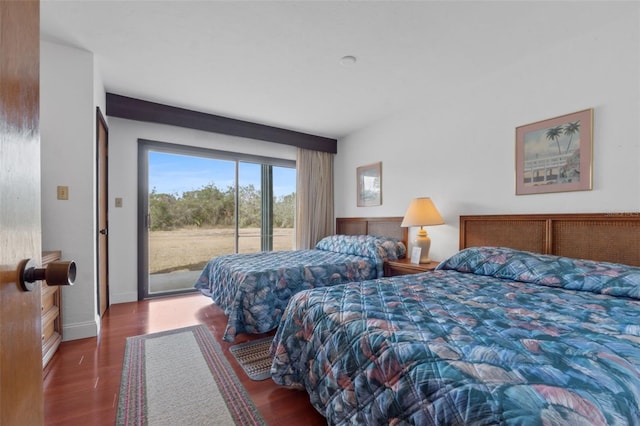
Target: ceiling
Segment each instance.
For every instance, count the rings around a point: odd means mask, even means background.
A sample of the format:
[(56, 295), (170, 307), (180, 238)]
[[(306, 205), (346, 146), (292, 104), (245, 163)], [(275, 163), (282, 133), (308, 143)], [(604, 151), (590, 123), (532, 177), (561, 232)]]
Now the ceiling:
[[(410, 106), (426, 102), (432, 93), (441, 93), (443, 84), (468, 84), (483, 75), (494, 72), (528, 54), (603, 22), (612, 8), (609, 2), (592, 2), (576, 7), (578, 2), (463, 1), (192, 1), (41, 0), (41, 35), (43, 39), (77, 47), (94, 53), (96, 66), (108, 92), (165, 104), (332, 138), (339, 138)], [(355, 63), (343, 64), (340, 59), (348, 55), (356, 57)]]

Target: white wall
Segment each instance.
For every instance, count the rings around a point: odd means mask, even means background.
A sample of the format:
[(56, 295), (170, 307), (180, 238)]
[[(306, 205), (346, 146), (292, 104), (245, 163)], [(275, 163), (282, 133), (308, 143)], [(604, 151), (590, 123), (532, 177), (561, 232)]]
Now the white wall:
[[(543, 52), (531, 52), (528, 56), (493, 74), (470, 73), (471, 79), (444, 81), (418, 104), (409, 105), (397, 114), (339, 140), (335, 166), (336, 216), (402, 216), (412, 197), (431, 195), (448, 224), (428, 229), (433, 239), (431, 257), (439, 260), (455, 252), (458, 246), (458, 222), (460, 214), (562, 212), (615, 212), (640, 210), (640, 41), (640, 5), (627, 2), (627, 8), (635, 6), (635, 13), (622, 13), (612, 20), (578, 34), (574, 33)], [(96, 303), (95, 150), (95, 105), (99, 105), (105, 114), (103, 85), (91, 53), (43, 41), (41, 45), (41, 103), (43, 250), (62, 249), (64, 258), (76, 260), (79, 269), (75, 286), (63, 289), (64, 340), (98, 335), (99, 325)], [(295, 158), (295, 148), (171, 127), (107, 117), (109, 129), (109, 268), (111, 304), (133, 301), (137, 299), (137, 138), (291, 159)], [(514, 133), (517, 126), (588, 108), (594, 108), (594, 186), (592, 191), (551, 194), (514, 196)], [(355, 168), (382, 160), (383, 205), (378, 207), (356, 208)], [(69, 185), (70, 201), (56, 201), (56, 185)], [(123, 208), (114, 208), (114, 197), (123, 197)], [(419, 91), (420, 82), (412, 82)]]
[[(98, 335), (100, 325), (96, 304), (96, 264), (95, 157), (95, 107), (100, 104), (104, 109), (104, 91), (99, 73), (95, 70), (93, 53), (45, 41), (41, 41), (40, 121), (41, 131), (42, 250), (61, 250), (63, 260), (74, 260), (78, 266), (75, 285), (62, 288), (63, 340), (71, 340)], [(56, 189), (58, 185), (69, 186), (69, 197), (67, 201), (57, 200)]]
[[(138, 139), (142, 139), (207, 148), (226, 151), (293, 160), (296, 158), (296, 149), (291, 146), (251, 140), (243, 138), (150, 123), (146, 123), (111, 117), (109, 121), (109, 267), (110, 299), (111, 303), (123, 303), (137, 300), (137, 222), (138, 218), (137, 203), (138, 190), (137, 161)], [(123, 198), (123, 208), (115, 208), (115, 197)]]
[[(431, 258), (441, 260), (458, 250), (459, 215), (474, 214), (592, 212), (640, 211), (640, 32), (640, 6), (628, 4), (625, 11), (596, 29), (586, 29), (583, 34), (569, 36), (544, 52), (533, 52), (523, 59), (490, 75), (473, 75), (468, 81), (445, 81), (419, 105), (409, 106), (399, 113), (340, 140), (335, 162), (336, 178), (336, 216), (402, 216), (413, 197), (431, 196), (444, 218), (446, 225), (427, 228), (432, 239)], [(515, 196), (515, 127), (588, 108), (594, 108), (593, 190), (587, 191)], [(382, 160), (382, 205), (377, 207), (356, 208), (356, 167)], [(629, 6), (635, 7), (635, 13), (628, 14)]]

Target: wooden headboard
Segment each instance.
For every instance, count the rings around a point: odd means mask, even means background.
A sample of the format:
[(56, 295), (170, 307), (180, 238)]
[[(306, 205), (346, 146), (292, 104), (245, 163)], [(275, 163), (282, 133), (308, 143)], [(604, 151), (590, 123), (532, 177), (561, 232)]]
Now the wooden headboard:
[(407, 245), (408, 239), (408, 228), (404, 228), (400, 226), (404, 217), (364, 217), (360, 218), (336, 218), (336, 234), (351, 235), (371, 235), (384, 236), (396, 238), (402, 241)]
[(576, 258), (621, 263), (640, 267), (640, 213), (578, 213), (574, 214), (533, 214), (460, 216), (460, 249), (477, 246), (500, 246), (541, 253), (558, 255)]

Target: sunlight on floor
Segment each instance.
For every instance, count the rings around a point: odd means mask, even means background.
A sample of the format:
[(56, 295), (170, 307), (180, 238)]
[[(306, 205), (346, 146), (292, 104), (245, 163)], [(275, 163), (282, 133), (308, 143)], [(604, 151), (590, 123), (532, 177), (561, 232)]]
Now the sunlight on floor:
[[(207, 308), (213, 303), (211, 299), (200, 294), (192, 294), (194, 295), (166, 298), (160, 298), (150, 301), (147, 305), (149, 319), (148, 324), (147, 333), (151, 333), (199, 324), (203, 322), (201, 318), (201, 311)], [(198, 309), (193, 309), (195, 305)], [(140, 309), (145, 309), (141, 305)]]

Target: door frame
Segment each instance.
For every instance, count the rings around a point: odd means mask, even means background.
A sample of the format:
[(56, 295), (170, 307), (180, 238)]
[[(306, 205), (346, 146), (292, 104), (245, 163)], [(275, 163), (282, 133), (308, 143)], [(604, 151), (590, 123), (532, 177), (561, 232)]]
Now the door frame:
[[(96, 250), (97, 256), (96, 260), (97, 270), (97, 311), (101, 317), (110, 306), (109, 283), (109, 260), (108, 249), (109, 245), (108, 230), (108, 217), (109, 207), (108, 184), (108, 145), (109, 133), (107, 124), (103, 115), (99, 107), (96, 107), (96, 168), (97, 172), (96, 187), (96, 228), (99, 232), (96, 239)], [(104, 135), (104, 141), (100, 140), (103, 133)], [(100, 167), (103, 163), (104, 170)], [(105, 175), (100, 175), (103, 170)], [(104, 245), (101, 243), (104, 238)]]

